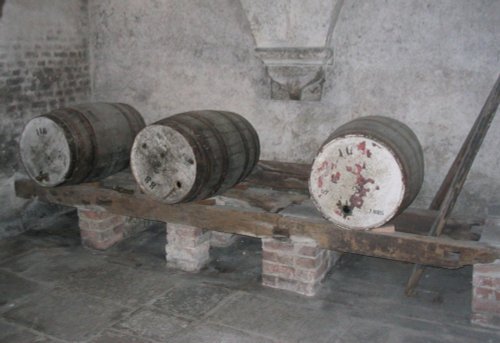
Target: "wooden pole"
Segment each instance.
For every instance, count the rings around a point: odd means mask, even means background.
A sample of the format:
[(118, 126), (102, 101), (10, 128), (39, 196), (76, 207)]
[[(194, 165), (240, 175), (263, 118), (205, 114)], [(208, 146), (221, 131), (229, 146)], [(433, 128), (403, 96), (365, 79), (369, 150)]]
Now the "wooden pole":
[[(495, 115), (500, 102), (500, 75), (499, 75), (483, 107), (462, 146), (446, 177), (431, 204), (430, 209), (440, 209), (438, 214), (427, 236), (439, 236), (442, 232), (448, 218), (449, 218), (465, 182), (475, 158), (480, 148)], [(424, 265), (415, 264), (411, 275), (407, 283), (405, 293), (409, 296), (413, 295), (420, 279), (425, 269)]]

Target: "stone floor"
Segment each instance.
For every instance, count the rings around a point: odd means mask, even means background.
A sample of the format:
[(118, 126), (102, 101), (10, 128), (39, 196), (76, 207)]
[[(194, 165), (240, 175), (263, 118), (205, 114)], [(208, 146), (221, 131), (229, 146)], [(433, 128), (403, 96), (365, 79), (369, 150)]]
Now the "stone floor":
[(327, 277), (319, 294), (313, 299), (260, 286), (260, 241), (242, 237), (234, 247), (213, 249), (211, 265), (197, 275), (166, 268), (164, 258), (165, 234), (163, 225), (152, 225), (150, 229), (103, 253), (86, 250), (80, 246), (76, 218), (70, 215), (45, 230), (31, 231), (17, 237), (0, 241), (0, 342), (282, 342), (500, 342), (500, 333), (469, 325), (471, 280), (471, 268), (454, 271), (431, 269), (422, 281), (417, 298), (405, 298), (403, 288), (410, 271), (410, 265), (396, 262), (347, 254)]

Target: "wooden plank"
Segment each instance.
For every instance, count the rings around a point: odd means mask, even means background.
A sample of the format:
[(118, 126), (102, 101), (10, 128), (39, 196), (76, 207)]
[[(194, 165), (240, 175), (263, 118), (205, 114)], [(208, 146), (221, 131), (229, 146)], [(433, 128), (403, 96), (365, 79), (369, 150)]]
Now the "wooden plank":
[[(437, 216), (437, 211), (422, 211), (415, 209), (409, 209), (393, 219), (387, 225), (393, 224), (396, 228), (396, 231), (401, 232), (424, 235), (427, 235), (429, 229)], [(464, 240), (471, 240), (475, 241), (479, 240), (480, 236), (479, 234), (471, 230), (473, 225), (480, 225), (485, 219), (470, 220), (455, 218), (450, 218), (443, 232), (443, 236), (453, 239)]]
[(218, 231), (258, 237), (287, 236), (306, 236), (315, 239), (322, 248), (410, 262), (449, 268), (455, 268), (476, 263), (489, 263), (500, 257), (500, 250), (482, 243), (423, 236), (398, 232), (387, 234), (375, 233), (367, 231), (344, 230), (323, 219), (293, 217), (261, 211), (243, 210), (230, 207), (195, 204), (168, 205), (141, 194), (132, 194), (85, 184), (52, 188), (42, 188), (29, 180), (16, 181), (16, 192), (18, 196), (26, 198), (37, 197), (41, 200), (69, 206), (96, 206), (116, 214), (153, 220), (186, 224)]
[(429, 237), (398, 232), (385, 234), (369, 231), (360, 231), (336, 229), (329, 223), (324, 223), (305, 222), (299, 218), (287, 217), (286, 226), (291, 234), (308, 236), (314, 238), (320, 246), (328, 249), (396, 260), (400, 261), (411, 262), (418, 260), (426, 260), (432, 265), (447, 268), (456, 268), (466, 265), (478, 263), (489, 263), (483, 261), (494, 261), (500, 254), (500, 250), (482, 243), (469, 241), (460, 241), (448, 239), (441, 237)]
[(287, 163), (261, 160), (254, 169), (251, 174), (246, 179), (244, 183), (258, 185), (280, 190), (291, 190), (308, 193), (308, 181), (311, 164)]

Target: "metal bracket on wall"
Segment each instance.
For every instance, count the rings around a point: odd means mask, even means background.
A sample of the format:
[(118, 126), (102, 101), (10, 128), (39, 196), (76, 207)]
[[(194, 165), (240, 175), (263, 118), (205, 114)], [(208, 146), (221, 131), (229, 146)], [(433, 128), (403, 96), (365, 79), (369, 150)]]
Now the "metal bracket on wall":
[(331, 49), (325, 48), (257, 48), (256, 53), (266, 66), (266, 72), (270, 79), (271, 85), (271, 99), (280, 100), (293, 100), (316, 101), (321, 100), (323, 87), (325, 80), (325, 66), (332, 63), (333, 53)]
[(240, 0), (243, 9), (249, 22), (256, 47), (256, 55), (263, 61), (270, 84), (270, 98), (276, 100), (320, 101), (322, 97), (323, 87), (326, 80), (326, 67), (332, 63), (333, 55), (331, 47), (331, 38), (344, 0), (310, 0), (306, 1), (290, 0), (277, 1), (259, 0)]

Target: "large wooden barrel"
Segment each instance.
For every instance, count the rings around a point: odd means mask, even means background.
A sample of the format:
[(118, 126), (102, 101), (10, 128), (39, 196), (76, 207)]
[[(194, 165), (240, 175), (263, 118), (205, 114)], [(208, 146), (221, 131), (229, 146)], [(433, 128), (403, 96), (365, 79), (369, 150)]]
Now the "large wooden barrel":
[(313, 163), (309, 183), (309, 188), (312, 199), (319, 211), (328, 219), (339, 226), (349, 229), (368, 229), (381, 226), (408, 207), (418, 193), (423, 182), (424, 165), (422, 148), (416, 136), (408, 126), (394, 119), (381, 116), (368, 116), (353, 120), (343, 125), (333, 132), (320, 149)]
[(259, 159), (260, 147), (258, 136), (251, 124), (244, 118), (237, 114), (229, 112), (205, 110), (182, 113), (161, 120), (143, 129), (136, 137), (131, 154), (131, 168), (136, 181), (144, 192), (168, 203), (177, 203), (203, 199), (225, 191), (248, 176)]
[(29, 176), (40, 185), (49, 187), (64, 184), (73, 184), (100, 179), (120, 171), (128, 166), (131, 146), (136, 135), (145, 125), (143, 118), (135, 109), (128, 105), (119, 103), (85, 103), (55, 110), (46, 114), (36, 117), (27, 123), (22, 134), (20, 142), (20, 153), (22, 161)]

